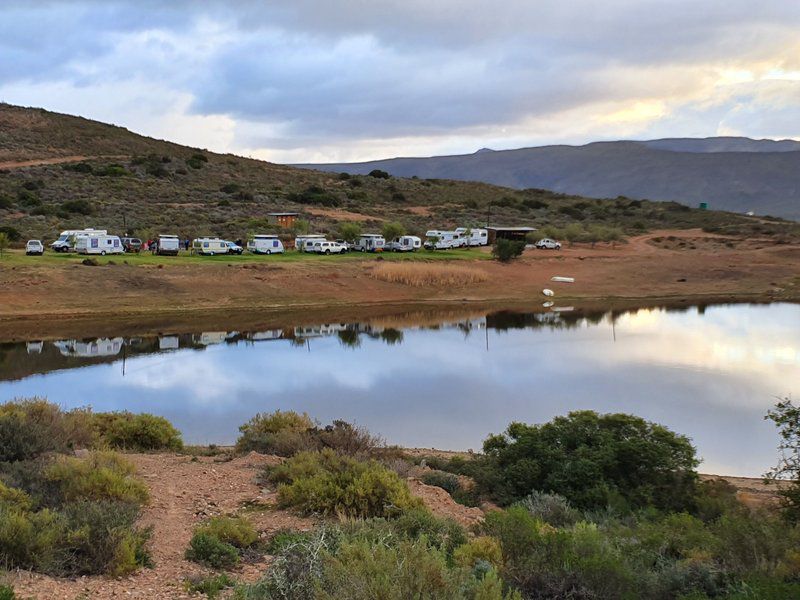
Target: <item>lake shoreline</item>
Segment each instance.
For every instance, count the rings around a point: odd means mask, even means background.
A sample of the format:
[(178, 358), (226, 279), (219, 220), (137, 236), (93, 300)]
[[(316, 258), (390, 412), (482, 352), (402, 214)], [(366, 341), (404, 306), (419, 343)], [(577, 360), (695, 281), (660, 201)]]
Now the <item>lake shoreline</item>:
[[(488, 249), (475, 250), (474, 258), (428, 258), (424, 252), (412, 257), (386, 256), (321, 257), (307, 260), (273, 257), (260, 261), (239, 257), (223, 258), (205, 263), (163, 260), (154, 265), (152, 257), (106, 257), (99, 266), (84, 266), (79, 257), (50, 257), (43, 262), (16, 255), (0, 265), (0, 341), (62, 337), (78, 331), (154, 333), (187, 331), (187, 327), (231, 329), (231, 322), (241, 327), (363, 320), (411, 312), (473, 312), (499, 310), (545, 311), (544, 302), (582, 310), (601, 310), (731, 303), (800, 302), (800, 244), (784, 244), (771, 240), (733, 240), (695, 230), (653, 232), (630, 239), (627, 244), (570, 247), (559, 251), (528, 250), (521, 258), (506, 265), (487, 259)], [(575, 277), (575, 283), (551, 282), (555, 275)], [(554, 298), (542, 295), (545, 287), (554, 290)]]

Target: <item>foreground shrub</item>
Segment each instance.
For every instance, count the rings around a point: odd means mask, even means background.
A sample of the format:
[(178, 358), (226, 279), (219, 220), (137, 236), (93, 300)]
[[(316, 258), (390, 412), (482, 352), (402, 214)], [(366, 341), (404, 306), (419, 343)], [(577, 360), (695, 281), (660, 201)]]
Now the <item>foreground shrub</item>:
[(337, 527), (324, 527), (312, 533), (296, 537), (280, 550), (260, 582), (237, 589), (235, 598), (254, 600), (276, 599), (295, 600), (346, 598), (353, 600), (369, 599), (402, 600), (413, 598), (465, 600), (512, 600), (520, 597), (512, 592), (504, 594), (502, 582), (491, 568), (479, 574), (470, 569), (452, 564), (444, 550), (430, 543), (426, 535), (410, 538), (393, 528), (396, 522), (380, 520), (350, 523)]
[(278, 485), (278, 497), (281, 505), (294, 507), (307, 514), (337, 514), (352, 517), (385, 516), (420, 505), (420, 501), (412, 497), (406, 484), (392, 471), (374, 460), (362, 461), (340, 455), (330, 449), (317, 452), (304, 452), (269, 470), (268, 479)]
[(14, 591), (13, 587), (9, 585), (4, 584), (0, 584), (0, 600), (14, 600), (17, 598)]
[(0, 406), (0, 462), (29, 460), (49, 452), (65, 452), (77, 447), (88, 447), (92, 440), (91, 430), (85, 419), (85, 412), (79, 411), (64, 413), (58, 406), (40, 398), (32, 398), (8, 402)]
[(133, 464), (114, 452), (92, 452), (88, 458), (58, 457), (44, 474), (47, 479), (57, 485), (61, 497), (64, 501), (87, 500), (111, 500), (140, 505), (148, 502), (148, 490), (144, 483), (135, 478), (135, 468)]
[(113, 448), (135, 451), (170, 450), (180, 450), (183, 446), (180, 432), (165, 418), (145, 413), (135, 414), (128, 412), (114, 412), (110, 413), (97, 413), (92, 416), (92, 424), (97, 437), (101, 442)]
[(248, 548), (254, 544), (258, 538), (258, 533), (250, 522), (246, 519), (242, 517), (236, 517), (220, 516), (211, 518), (211, 519), (197, 528), (196, 532), (210, 535), (216, 537), (222, 541), (240, 549)]
[(499, 541), (495, 538), (488, 536), (480, 536), (455, 549), (453, 556), (455, 563), (470, 569), (474, 567), (481, 561), (485, 562), (495, 568), (499, 568), (503, 565), (502, 550)]
[(208, 533), (199, 532), (194, 534), (190, 542), (190, 545), (185, 554), (187, 559), (217, 569), (230, 569), (235, 567), (240, 561), (240, 556), (238, 550), (232, 545), (221, 540), (217, 537)]
[(425, 484), (439, 487), (452, 494), (458, 491), (461, 487), (458, 477), (452, 474), (443, 471), (431, 470), (432, 471), (427, 471), (421, 475), (420, 480)]
[(291, 411), (276, 410), (272, 413), (258, 413), (250, 421), (239, 428), (241, 435), (237, 441), (236, 446), (237, 451), (242, 452), (253, 451), (284, 456), (290, 456), (300, 451), (312, 449), (316, 447), (307, 432), (314, 427), (314, 421), (305, 413), (301, 414)]
[(767, 477), (772, 480), (788, 479), (793, 482), (779, 492), (781, 496), (785, 515), (787, 519), (795, 523), (800, 522), (800, 407), (793, 404), (791, 400), (786, 399), (777, 403), (773, 410), (769, 411), (765, 418), (771, 420), (779, 430), (781, 440), (779, 447), (781, 451), (781, 458), (777, 466), (768, 473)]
[(221, 592), (226, 589), (234, 587), (235, 583), (228, 575), (224, 574), (205, 577), (194, 576), (186, 579), (184, 586), (185, 590), (191, 594), (201, 593), (211, 600), (218, 598)]
[(631, 415), (619, 414), (599, 415), (592, 411), (577, 411), (542, 425), (511, 424), (504, 435), (491, 435), (484, 443), (484, 456), (462, 463), (465, 473), (474, 477), (480, 489), (505, 505), (520, 500), (536, 489), (563, 495), (579, 509), (601, 509), (612, 506), (620, 510), (642, 507), (653, 507), (666, 510), (681, 510), (693, 504), (697, 476), (694, 470), (697, 464), (694, 448), (686, 437), (675, 434), (666, 428)]

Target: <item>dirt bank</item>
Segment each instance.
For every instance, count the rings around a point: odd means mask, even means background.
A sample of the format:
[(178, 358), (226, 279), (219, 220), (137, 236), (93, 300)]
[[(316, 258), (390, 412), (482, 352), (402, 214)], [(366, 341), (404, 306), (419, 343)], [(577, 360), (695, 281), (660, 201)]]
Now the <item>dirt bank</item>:
[[(138, 263), (133, 257), (127, 265), (117, 258), (114, 265), (86, 266), (74, 260), (44, 262), (15, 256), (0, 262), (0, 340), (38, 336), (45, 330), (69, 328), (71, 322), (136, 324), (158, 329), (160, 323), (188, 321), (228, 322), (236, 315), (255, 321), (291, 315), (321, 321), (341, 315), (379, 315), (422, 307), (474, 307), (513, 306), (530, 310), (542, 305), (542, 288), (555, 289), (555, 303), (585, 306), (619, 307), (669, 303), (745, 301), (800, 300), (800, 245), (766, 240), (730, 239), (693, 230), (652, 232), (616, 246), (578, 246), (557, 251), (527, 251), (520, 260), (506, 265), (487, 260), (431, 261), (406, 261), (399, 263), (411, 279), (420, 265), (442, 269), (442, 284), (412, 285), (379, 279), (382, 262), (373, 256), (315, 261), (286, 261), (272, 256), (260, 261), (189, 262)], [(475, 272), (474, 282), (461, 285), (448, 283), (448, 264)], [(553, 275), (573, 276), (574, 284), (551, 283)]]

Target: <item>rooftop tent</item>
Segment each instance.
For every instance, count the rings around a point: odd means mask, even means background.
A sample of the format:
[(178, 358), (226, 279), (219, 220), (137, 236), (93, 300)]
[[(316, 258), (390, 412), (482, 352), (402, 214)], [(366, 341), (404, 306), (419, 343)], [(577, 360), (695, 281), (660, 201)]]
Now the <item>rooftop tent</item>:
[(497, 239), (507, 239), (525, 241), (527, 234), (537, 230), (533, 227), (503, 227), (498, 226), (494, 227), (487, 227), (489, 234), (489, 243), (493, 243)]

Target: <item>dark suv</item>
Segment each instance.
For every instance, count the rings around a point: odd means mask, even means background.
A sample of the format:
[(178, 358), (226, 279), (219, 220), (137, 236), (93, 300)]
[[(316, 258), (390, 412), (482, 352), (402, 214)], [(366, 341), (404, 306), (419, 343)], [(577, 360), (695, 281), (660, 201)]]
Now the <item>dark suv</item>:
[(126, 252), (130, 252), (137, 253), (141, 250), (142, 242), (139, 238), (123, 237), (121, 240), (122, 245)]

